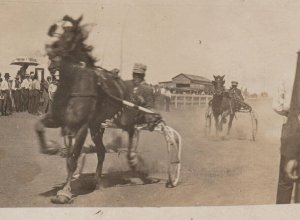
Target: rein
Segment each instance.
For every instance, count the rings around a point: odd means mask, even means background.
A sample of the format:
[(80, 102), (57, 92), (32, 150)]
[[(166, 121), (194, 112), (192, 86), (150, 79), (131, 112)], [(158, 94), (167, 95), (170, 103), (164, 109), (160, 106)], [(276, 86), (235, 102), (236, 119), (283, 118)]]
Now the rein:
[[(147, 114), (151, 114), (155, 115), (158, 114), (148, 109), (141, 106), (135, 104), (131, 102), (124, 100), (113, 95), (108, 92), (107, 93), (107, 89), (102, 89), (103, 93), (109, 98), (121, 104), (121, 105), (129, 107), (129, 108), (133, 108)], [(95, 93), (72, 93), (68, 96), (72, 97), (76, 97), (91, 98), (96, 98), (99, 96)], [(107, 71), (107, 70), (101, 67), (97, 66), (95, 67)], [(101, 84), (98, 84), (100, 87), (105, 86), (105, 85)]]

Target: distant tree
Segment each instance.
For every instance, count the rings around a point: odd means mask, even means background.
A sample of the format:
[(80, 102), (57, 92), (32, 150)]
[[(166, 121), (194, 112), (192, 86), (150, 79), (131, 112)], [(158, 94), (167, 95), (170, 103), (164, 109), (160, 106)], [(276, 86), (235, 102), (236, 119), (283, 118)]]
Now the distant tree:
[(268, 97), (268, 93), (266, 92), (261, 92), (260, 96), (263, 97)]
[(258, 98), (258, 95), (255, 93), (251, 94), (248, 96), (251, 98)]
[(243, 93), (243, 95), (246, 99), (249, 95), (249, 92), (248, 92), (247, 88), (245, 88), (242, 93)]

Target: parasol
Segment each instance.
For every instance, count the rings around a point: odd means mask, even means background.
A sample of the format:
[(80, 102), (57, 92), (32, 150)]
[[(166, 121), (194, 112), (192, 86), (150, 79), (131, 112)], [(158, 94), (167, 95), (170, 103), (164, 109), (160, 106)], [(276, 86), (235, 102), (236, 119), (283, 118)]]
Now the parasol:
[(27, 66), (31, 65), (36, 66), (39, 64), (35, 58), (25, 57), (23, 58), (17, 58), (12, 61), (10, 65), (18, 65), (22, 66), (27, 65)]

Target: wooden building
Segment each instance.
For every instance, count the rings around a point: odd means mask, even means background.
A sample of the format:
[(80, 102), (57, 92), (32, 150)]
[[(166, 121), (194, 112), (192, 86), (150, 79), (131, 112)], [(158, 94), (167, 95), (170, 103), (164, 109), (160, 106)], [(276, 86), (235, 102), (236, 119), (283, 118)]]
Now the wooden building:
[(172, 78), (172, 81), (160, 82), (159, 83), (160, 86), (169, 88), (174, 91), (179, 92), (185, 91), (190, 92), (203, 92), (203, 91), (207, 94), (211, 92), (212, 90), (212, 81), (204, 77), (196, 75), (186, 74), (182, 73)]

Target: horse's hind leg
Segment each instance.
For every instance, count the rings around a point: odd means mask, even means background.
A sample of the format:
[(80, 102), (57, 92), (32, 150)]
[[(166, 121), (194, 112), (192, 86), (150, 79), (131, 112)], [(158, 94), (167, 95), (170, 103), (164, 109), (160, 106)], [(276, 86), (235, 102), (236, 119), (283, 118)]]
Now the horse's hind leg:
[(231, 134), (230, 133), (231, 127), (232, 127), (232, 123), (234, 118), (234, 114), (230, 114), (230, 117), (228, 125), (227, 135)]
[(135, 172), (138, 164), (138, 157), (136, 151), (138, 143), (139, 136), (138, 131), (137, 132), (133, 126), (132, 128), (131, 128), (127, 130), (129, 139), (128, 148), (128, 152), (127, 157), (130, 168)]
[(137, 152), (137, 150), (139, 138), (139, 131), (132, 127), (131, 129), (127, 130), (129, 137), (128, 152), (127, 157), (129, 165), (131, 169), (132, 170), (138, 174), (138, 177), (146, 184), (156, 183), (158, 181), (150, 178), (149, 177), (149, 171), (145, 165), (144, 162), (141, 157), (138, 157), (136, 150)]
[(53, 154), (57, 153), (59, 149), (47, 146), (45, 135), (45, 127), (48, 128), (56, 128), (60, 127), (59, 123), (52, 118), (50, 114), (46, 114), (35, 123), (35, 130), (39, 140), (40, 148), (41, 153), (48, 154)]
[(103, 128), (101, 128), (100, 123), (99, 123), (92, 126), (90, 126), (91, 137), (95, 145), (98, 161), (97, 167), (95, 175), (96, 185), (96, 189), (99, 189), (100, 185), (101, 178), (102, 174), (103, 165), (106, 151), (103, 142), (103, 136), (105, 129)]

